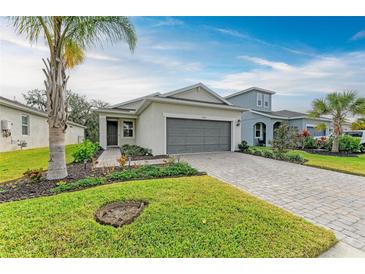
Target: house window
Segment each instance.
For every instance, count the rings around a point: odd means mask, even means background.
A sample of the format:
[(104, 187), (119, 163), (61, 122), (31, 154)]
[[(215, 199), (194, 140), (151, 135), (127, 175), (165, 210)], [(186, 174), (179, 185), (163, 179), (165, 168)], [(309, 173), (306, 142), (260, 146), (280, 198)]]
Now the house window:
[(130, 137), (128, 138), (134, 137), (134, 123), (131, 121), (123, 121), (123, 137)]
[(262, 95), (264, 94), (258, 93), (257, 94), (257, 106), (261, 107), (262, 105), (262, 98), (263, 96)]
[(323, 130), (319, 130), (319, 131), (314, 127), (316, 126), (307, 126), (307, 130), (308, 130), (311, 136), (316, 137), (326, 136), (326, 131), (325, 129)]
[(29, 135), (29, 115), (23, 115), (21, 116), (22, 128), (22, 135)]
[(262, 125), (261, 123), (257, 123), (255, 126), (255, 137), (257, 138), (261, 138), (262, 136)]
[(269, 95), (265, 94), (264, 97), (264, 106), (265, 108), (269, 108)]

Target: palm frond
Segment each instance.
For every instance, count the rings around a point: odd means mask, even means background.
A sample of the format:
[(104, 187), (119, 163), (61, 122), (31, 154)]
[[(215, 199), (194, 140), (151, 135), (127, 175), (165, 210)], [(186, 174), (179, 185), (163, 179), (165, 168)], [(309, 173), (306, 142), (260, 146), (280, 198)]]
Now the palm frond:
[(312, 103), (312, 111), (310, 111), (309, 116), (314, 118), (319, 117), (324, 114), (328, 114), (330, 110), (330, 109), (325, 99), (315, 99)]
[(121, 41), (126, 41), (131, 51), (135, 49), (137, 38), (135, 30), (133, 25), (128, 17), (118, 16), (83, 16), (79, 17), (63, 17), (63, 25), (69, 30), (65, 35), (65, 39), (75, 41), (82, 47), (84, 48), (92, 46), (102, 46), (107, 43), (111, 43), (112, 44)]
[(361, 97), (362, 98), (358, 98), (351, 104), (350, 108), (352, 113), (356, 115), (356, 114), (365, 115), (365, 98)]
[(77, 43), (75, 43), (71, 40), (67, 40), (65, 43), (63, 56), (65, 63), (66, 68), (72, 68), (83, 62), (85, 58), (85, 54), (84, 49), (80, 47)]

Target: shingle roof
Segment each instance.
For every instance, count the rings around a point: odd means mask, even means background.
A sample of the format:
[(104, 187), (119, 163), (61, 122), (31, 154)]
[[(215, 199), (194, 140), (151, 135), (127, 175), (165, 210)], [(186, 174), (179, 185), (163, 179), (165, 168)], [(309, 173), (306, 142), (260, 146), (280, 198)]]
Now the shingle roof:
[(276, 111), (272, 112), (273, 114), (274, 115), (288, 117), (288, 118), (297, 117), (307, 116), (309, 114), (303, 113), (287, 110), (279, 110), (281, 111)]

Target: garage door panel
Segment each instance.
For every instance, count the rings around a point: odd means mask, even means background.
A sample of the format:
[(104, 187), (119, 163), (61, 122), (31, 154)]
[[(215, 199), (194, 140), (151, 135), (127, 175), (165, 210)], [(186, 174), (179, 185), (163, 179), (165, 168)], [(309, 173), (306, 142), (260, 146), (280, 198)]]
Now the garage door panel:
[(167, 130), (167, 153), (171, 154), (184, 153), (204, 152), (221, 151), (229, 151), (231, 148), (231, 123), (226, 121), (221, 121), (199, 120), (189, 119), (167, 118), (166, 128)]

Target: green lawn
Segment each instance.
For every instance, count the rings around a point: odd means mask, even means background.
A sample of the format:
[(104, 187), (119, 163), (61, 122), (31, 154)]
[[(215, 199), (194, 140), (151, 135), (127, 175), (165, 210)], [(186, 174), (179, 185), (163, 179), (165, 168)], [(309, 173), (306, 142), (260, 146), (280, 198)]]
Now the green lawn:
[[(41, 148), (21, 150), (6, 152), (0, 152), (0, 183), (6, 181), (18, 178), (22, 176), (24, 172), (28, 169), (35, 169), (42, 168), (47, 169), (48, 160), (49, 158), (49, 147), (44, 147), (46, 148)], [(73, 161), (72, 153), (76, 150), (77, 145), (66, 145), (66, 160), (68, 164)]]
[[(304, 165), (322, 168), (336, 171), (346, 173), (358, 175), (365, 176), (365, 154), (361, 154), (357, 157), (344, 157), (321, 155), (307, 152), (299, 150), (295, 150), (289, 153), (298, 153), (302, 155), (307, 161)], [(256, 147), (262, 149), (271, 149), (273, 148), (267, 147)]]
[[(188, 177), (138, 181), (105, 185), (81, 191), (15, 202), (0, 204), (0, 257), (315, 257), (331, 246), (336, 242), (334, 234), (323, 228), (318, 227), (277, 207), (256, 198), (229, 185), (207, 176)], [(101, 225), (94, 220), (93, 215), (96, 209), (108, 202), (126, 199), (140, 199), (147, 200), (149, 204), (142, 214), (132, 224), (119, 228)]]
[(302, 155), (307, 161), (305, 165), (323, 168), (352, 174), (365, 176), (365, 154), (362, 154), (357, 157), (345, 157), (329, 156), (314, 154), (302, 151), (295, 151)]

